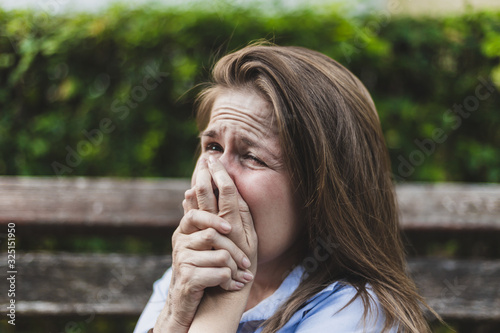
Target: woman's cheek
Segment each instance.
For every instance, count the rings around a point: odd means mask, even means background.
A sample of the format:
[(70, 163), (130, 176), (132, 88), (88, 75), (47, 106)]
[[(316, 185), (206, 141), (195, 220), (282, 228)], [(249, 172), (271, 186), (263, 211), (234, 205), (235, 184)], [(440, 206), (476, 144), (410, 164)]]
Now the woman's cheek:
[(240, 194), (249, 207), (249, 208), (255, 223), (255, 218), (261, 216), (268, 208), (273, 206), (273, 199), (276, 200), (278, 194), (276, 193), (277, 187), (273, 184), (275, 183), (272, 178), (262, 174), (257, 174), (245, 176), (240, 174), (239, 177), (235, 177), (234, 180), (236, 186)]

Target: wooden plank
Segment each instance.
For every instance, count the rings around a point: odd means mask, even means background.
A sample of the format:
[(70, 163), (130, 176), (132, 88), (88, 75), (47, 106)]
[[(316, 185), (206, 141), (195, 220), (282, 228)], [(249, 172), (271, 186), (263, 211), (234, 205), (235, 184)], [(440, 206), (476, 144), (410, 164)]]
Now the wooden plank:
[[(139, 315), (152, 292), (152, 283), (159, 278), (170, 264), (170, 256), (144, 256), (117, 254), (100, 255), (27, 253), (18, 257), (17, 264), (18, 269), (16, 302), (18, 315), (66, 315), (70, 314), (91, 315)], [(500, 320), (500, 260), (460, 260), (420, 258), (410, 260), (409, 265), (410, 271), (422, 293), (432, 307), (446, 319)], [(7, 293), (0, 293), (0, 307), (7, 306)], [(5, 262), (1, 262), (0, 266), (1, 272), (6, 272)]]
[[(166, 227), (175, 227), (182, 216), (181, 204), (184, 192), (190, 185), (188, 179), (144, 179), (80, 178), (0, 177), (0, 224), (12, 222), (28, 225), (49, 225), (70, 227), (95, 226), (111, 227), (116, 226), (141, 228), (145, 226)], [(469, 230), (500, 231), (500, 184), (465, 184), (437, 183), (435, 184), (399, 184), (396, 188), (400, 209), (402, 227), (407, 230)]]
[(403, 228), (407, 230), (467, 230), (500, 231), (500, 184), (470, 184), (448, 183), (434, 183), (432, 184), (401, 184), (396, 186), (396, 190)]
[[(152, 291), (152, 283), (161, 276), (170, 265), (171, 260), (170, 256), (146, 256), (115, 254), (77, 254), (61, 253), (57, 254), (39, 253), (25, 253), (17, 256), (16, 265), (17, 272), (16, 279), (16, 310), (18, 314), (33, 315), (65, 315), (78, 314), (82, 315), (103, 314), (136, 315), (140, 314)], [(7, 293), (1, 293), (0, 298), (0, 304), (8, 304)], [(2, 274), (7, 271), (6, 262), (2, 260), (0, 267)]]
[(36, 224), (74, 226), (135, 226), (139, 228), (147, 226), (167, 226), (176, 227), (182, 215), (182, 202), (185, 190), (190, 187), (189, 181), (185, 179), (134, 179), (82, 178), (0, 177), (0, 223)]
[(465, 320), (500, 320), (500, 260), (466, 260), (430, 258), (409, 259), (410, 273), (429, 305), (445, 318)]

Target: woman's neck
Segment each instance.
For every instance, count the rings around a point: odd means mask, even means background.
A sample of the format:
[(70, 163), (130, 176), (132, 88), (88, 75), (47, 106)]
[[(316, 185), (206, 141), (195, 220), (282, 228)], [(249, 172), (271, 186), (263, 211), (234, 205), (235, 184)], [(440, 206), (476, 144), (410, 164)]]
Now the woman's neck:
[(258, 264), (257, 273), (253, 282), (245, 311), (249, 310), (265, 299), (273, 294), (277, 290), (288, 275), (299, 262), (301, 257), (300, 250), (295, 250), (283, 256), (281, 256), (269, 262)]

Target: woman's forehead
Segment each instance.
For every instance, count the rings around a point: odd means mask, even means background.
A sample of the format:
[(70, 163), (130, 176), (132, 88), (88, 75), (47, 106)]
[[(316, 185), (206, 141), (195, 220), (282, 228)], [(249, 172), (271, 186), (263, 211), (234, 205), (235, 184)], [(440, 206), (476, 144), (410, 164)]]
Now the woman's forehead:
[(271, 104), (267, 101), (257, 92), (251, 89), (240, 90), (224, 89), (218, 92), (215, 98), (212, 108), (212, 112), (223, 107), (230, 107), (246, 113), (254, 114), (256, 116), (264, 118), (272, 117), (272, 111)]
[(256, 133), (267, 134), (264, 136), (270, 136), (277, 137), (277, 130), (272, 109), (272, 105), (263, 98), (256, 92), (252, 90), (222, 90), (217, 95), (212, 106), (209, 123), (207, 129), (220, 126), (226, 123), (230, 123), (253, 129)]

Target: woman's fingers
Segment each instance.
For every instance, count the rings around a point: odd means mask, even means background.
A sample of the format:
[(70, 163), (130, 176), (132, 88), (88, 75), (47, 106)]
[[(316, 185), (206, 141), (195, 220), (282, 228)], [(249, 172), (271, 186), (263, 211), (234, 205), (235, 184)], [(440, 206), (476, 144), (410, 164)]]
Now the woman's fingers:
[(190, 293), (198, 293), (209, 287), (221, 286), (224, 290), (239, 290), (243, 288), (245, 284), (239, 281), (233, 280), (231, 276), (231, 270), (226, 267), (204, 267), (186, 266), (182, 268), (185, 272), (181, 273), (181, 277), (179, 279), (179, 284)]
[(218, 210), (217, 201), (212, 184), (212, 177), (208, 168), (206, 159), (201, 159), (199, 162), (196, 177), (196, 183), (195, 188), (197, 197), (197, 201), (199, 209), (207, 211), (212, 213), (217, 214)]
[(215, 229), (208, 228), (189, 235), (179, 235), (175, 242), (182, 241), (183, 246), (188, 249), (198, 251), (213, 250), (226, 250), (241, 269), (245, 269), (249, 267), (250, 263), (249, 259), (243, 251), (239, 247), (235, 245), (233, 241), (217, 232)]
[(231, 269), (232, 274), (232, 278), (236, 278), (238, 269), (237, 265), (233, 259), (228, 251), (224, 250), (196, 251), (185, 249), (187, 250), (178, 254), (176, 259), (181, 262), (188, 264), (199, 267), (227, 267)]
[(231, 279), (237, 282), (247, 283), (253, 279), (253, 275), (249, 271), (245, 270), (239, 269), (236, 263), (233, 259), (228, 251), (224, 250), (198, 251), (194, 251), (188, 249), (177, 255), (176, 260), (179, 262), (196, 267), (228, 267), (231, 271)]
[(208, 228), (212, 228), (223, 234), (226, 234), (230, 232), (232, 228), (230, 224), (225, 220), (221, 218), (216, 215), (202, 210), (195, 209), (191, 209), (186, 212), (179, 225), (178, 232), (185, 234), (190, 234)]
[(209, 170), (213, 179), (213, 180), (219, 191), (218, 208), (219, 208), (218, 215), (230, 221), (239, 219), (239, 214), (237, 192), (236, 186), (220, 161), (212, 157), (209, 157), (208, 164)]
[(182, 204), (184, 210), (184, 214), (185, 214), (190, 210), (195, 209), (199, 209), (197, 201), (196, 191), (193, 188), (189, 189), (185, 192), (185, 198)]
[[(214, 182), (219, 190), (219, 196), (218, 203), (219, 211), (218, 215), (231, 224), (232, 228), (231, 232), (227, 235), (248, 257), (255, 264), (257, 260), (257, 251), (258, 241), (251, 214), (248, 206), (239, 193), (237, 188), (232, 179), (221, 162), (213, 157), (209, 157), (208, 166)], [(256, 266), (251, 268), (255, 270)]]
[(253, 221), (248, 204), (247, 204), (241, 196), (239, 192), (237, 192), (237, 197), (239, 210), (244, 230), (245, 230), (246, 234), (252, 236), (248, 238), (251, 240), (255, 240), (257, 243), (257, 235), (254, 226)]

